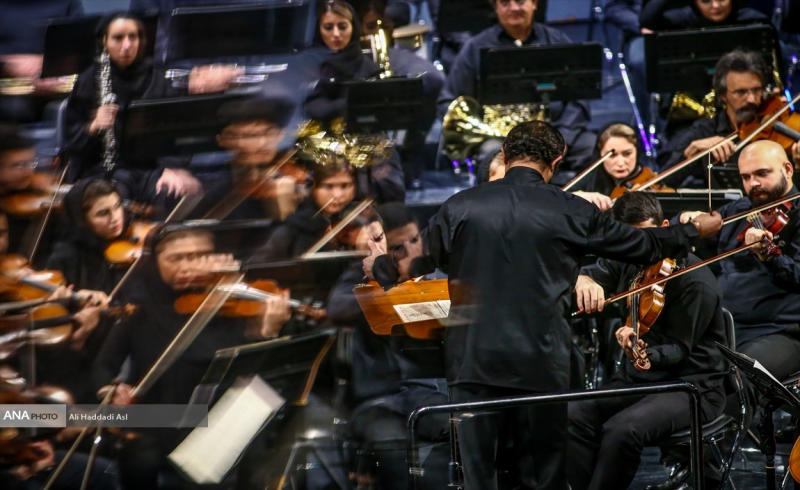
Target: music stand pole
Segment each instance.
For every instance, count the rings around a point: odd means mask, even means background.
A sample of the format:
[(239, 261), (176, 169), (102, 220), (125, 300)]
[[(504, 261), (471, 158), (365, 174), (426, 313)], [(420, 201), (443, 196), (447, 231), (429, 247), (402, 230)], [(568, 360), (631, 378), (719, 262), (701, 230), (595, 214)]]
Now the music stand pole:
[(776, 482), (775, 459), (776, 450), (775, 431), (773, 420), (773, 412), (779, 408), (780, 401), (767, 395), (760, 400), (763, 412), (757, 427), (761, 440), (760, 449), (765, 457), (766, 490), (776, 490)]

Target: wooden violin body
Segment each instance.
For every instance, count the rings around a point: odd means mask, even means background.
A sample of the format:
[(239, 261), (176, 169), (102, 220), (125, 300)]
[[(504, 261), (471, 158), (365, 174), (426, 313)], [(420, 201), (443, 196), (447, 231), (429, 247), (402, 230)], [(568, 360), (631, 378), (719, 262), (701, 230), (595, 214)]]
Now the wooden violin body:
[(753, 136), (752, 140), (770, 140), (778, 143), (786, 150), (790, 150), (792, 145), (798, 141), (795, 137), (790, 136), (791, 132), (800, 132), (800, 113), (788, 111), (783, 112), (774, 123), (761, 128), (764, 122), (780, 110), (785, 107), (786, 103), (780, 97), (772, 95), (768, 97), (762, 102), (756, 115), (752, 121), (740, 125), (738, 131), (739, 138), (743, 140), (751, 136), (752, 133), (759, 131)]
[(354, 288), (355, 296), (373, 332), (378, 335), (400, 335), (405, 334), (414, 339), (434, 339), (441, 338), (444, 327), (441, 320), (448, 317), (450, 296), (447, 279), (438, 279), (426, 281), (407, 281), (385, 292), (375, 281)]
[(60, 209), (64, 195), (71, 189), (72, 185), (64, 185), (58, 186), (55, 178), (52, 174), (45, 172), (40, 172), (33, 175), (28, 189), (16, 192), (0, 197), (0, 203), (5, 211), (11, 215), (27, 219), (32, 219), (41, 215), (51, 208)]
[(120, 267), (126, 267), (132, 265), (142, 254), (146, 238), (149, 232), (159, 225), (158, 223), (145, 221), (133, 221), (122, 236), (108, 245), (104, 253), (107, 261), (111, 264)]
[[(254, 317), (264, 313), (264, 301), (267, 297), (282, 295), (283, 291), (276, 282), (269, 280), (259, 280), (249, 283), (218, 286), (222, 290), (229, 289), (231, 292), (230, 296), (221, 307), (218, 314), (228, 317)], [(177, 313), (184, 314), (191, 314), (200, 309), (208, 296), (207, 291), (197, 293), (188, 293), (183, 295), (176, 300), (174, 306)], [(326, 314), (325, 309), (317, 306), (305, 304), (295, 300), (289, 300), (289, 306), (296, 311), (315, 319), (325, 318)]]
[[(643, 167), (640, 173), (634, 177), (621, 183), (613, 189), (609, 197), (612, 199), (616, 199), (627, 192), (634, 191), (636, 187), (641, 185), (651, 180), (659, 174), (647, 167)], [(660, 184), (656, 184), (648, 189), (654, 192), (675, 192), (675, 189)]]
[(5, 301), (26, 301), (46, 298), (59, 286), (65, 285), (65, 279), (61, 272), (52, 270), (32, 271), (29, 267), (28, 261), (24, 257), (12, 254), (4, 256), (0, 261), (0, 294)]
[[(638, 294), (637, 303), (638, 311), (630, 313), (627, 318), (625, 326), (634, 329), (637, 342), (639, 337), (646, 334), (659, 317), (666, 304), (663, 284), (658, 284)], [(643, 271), (634, 281), (631, 288), (646, 286), (672, 274), (676, 267), (676, 262), (672, 259), (667, 258), (654, 264)], [(650, 368), (650, 361), (645, 357), (638, 354), (638, 349), (634, 348), (634, 356), (631, 360), (636, 370), (645, 371)], [(629, 306), (635, 303), (629, 299)]]

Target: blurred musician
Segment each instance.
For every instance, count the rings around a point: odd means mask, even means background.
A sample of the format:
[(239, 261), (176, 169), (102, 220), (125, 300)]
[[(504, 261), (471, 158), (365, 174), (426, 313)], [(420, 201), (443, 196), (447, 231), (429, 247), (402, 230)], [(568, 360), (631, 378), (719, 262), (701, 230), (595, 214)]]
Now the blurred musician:
[[(521, 45), (529, 46), (567, 44), (572, 42), (567, 35), (542, 23), (534, 22), (534, 15), (537, 10), (537, 0), (491, 0), (498, 18), (499, 24), (482, 31), (470, 39), (461, 49), (449, 73), (444, 87), (438, 99), (438, 116), (443, 117), (452, 101), (460, 96), (477, 97), (477, 80), (479, 72), (479, 60), (481, 48)], [(580, 169), (588, 165), (595, 137), (586, 128), (590, 120), (590, 107), (586, 101), (564, 103), (554, 102), (550, 104), (553, 125), (563, 134), (568, 148), (568, 152), (564, 163), (568, 169)], [(495, 151), (501, 146), (499, 140), (489, 140), (482, 146), (479, 158)]]
[[(344, 89), (335, 83), (350, 80), (367, 79), (378, 75), (381, 69), (363, 54), (360, 44), (361, 40), (361, 26), (354, 10), (348, 3), (342, 0), (324, 0), (318, 4), (318, 34), (315, 40), (319, 47), (310, 49), (307, 60), (321, 59), (316, 85), (308, 96), (305, 105), (306, 117), (328, 124), (344, 115), (346, 101)], [(405, 188), (402, 167), (398, 153), (393, 149), (392, 155), (388, 160), (372, 167), (368, 173), (360, 171), (358, 177), (362, 188), (381, 202), (405, 201)]]
[[(7, 93), (0, 88), (0, 121), (23, 123), (28, 123), (40, 120), (45, 106), (58, 94), (56, 89), (60, 83), (58, 79), (41, 79), (46, 24), (48, 19), (56, 18), (77, 17), (84, 15), (84, 10), (80, 0), (38, 0), (34, 2), (3, 2), (3, 14), (0, 18), (0, 79), (7, 79), (12, 93)], [(22, 84), (25, 91), (33, 89), (33, 93), (24, 95), (14, 93), (14, 83)]]
[[(291, 259), (308, 251), (329, 229), (333, 221), (340, 217), (346, 206), (355, 199), (356, 193), (355, 169), (343, 159), (323, 165), (317, 163), (313, 169), (310, 195), (299, 205), (296, 211), (292, 214), (276, 229), (267, 242), (255, 255), (254, 260), (272, 261)], [(329, 243), (325, 249), (329, 250), (335, 247), (335, 243)]]
[(769, 19), (759, 11), (752, 8), (740, 7), (738, 0), (693, 0), (690, 5), (675, 7), (676, 2), (669, 0), (647, 0), (641, 9), (640, 19), (642, 27), (654, 31), (665, 30), (692, 29), (723, 26), (728, 25), (740, 25), (756, 23), (768, 23)]
[[(232, 258), (215, 254), (214, 235), (207, 231), (189, 229), (168, 234), (155, 245), (154, 253), (123, 288), (121, 299), (139, 306), (135, 314), (119, 323), (108, 336), (95, 363), (93, 376), (94, 387), (102, 393), (118, 374), (127, 357), (130, 363), (125, 380), (117, 389), (113, 403), (129, 403), (133, 385), (140, 380), (191, 316), (175, 312), (174, 302), (182, 294), (208, 281), (209, 271), (234, 264)], [(138, 402), (162, 404), (184, 404), (188, 402), (196, 385), (200, 382), (216, 350), (276, 336), (291, 317), (287, 294), (265, 299), (263, 315), (245, 319), (214, 317), (180, 357)], [(157, 488), (159, 471), (168, 471), (166, 456), (181, 440), (179, 430), (145, 430), (140, 438), (128, 442), (120, 457), (120, 472), (123, 488), (130, 489)]]
[[(115, 102), (98, 104), (98, 96), (103, 88), (101, 81), (104, 71), (103, 63), (96, 63), (79, 76), (68, 102), (65, 118), (66, 132), (64, 149), (69, 157), (70, 167), (68, 181), (72, 182), (79, 178), (109, 172), (105, 165), (106, 142), (103, 135), (110, 129), (118, 142), (126, 108), (133, 100), (181, 96), (185, 91), (176, 88), (164, 77), (165, 71), (146, 56), (144, 26), (142, 20), (134, 14), (122, 12), (106, 15), (97, 27), (98, 53), (107, 52), (110, 90), (116, 97)], [(199, 191), (199, 183), (187, 170), (180, 168), (113, 168), (113, 178), (123, 184), (123, 197), (141, 202), (153, 202), (157, 193), (164, 191), (168, 194), (178, 196)], [(189, 93), (218, 91), (227, 88), (227, 82), (219, 84), (206, 84), (190, 79)], [(112, 155), (112, 163), (116, 164), (116, 155)], [(225, 74), (229, 80), (233, 72)]]
[[(20, 128), (10, 125), (0, 125), (0, 196), (7, 196), (15, 193), (19, 193), (29, 190), (34, 184), (34, 173), (38, 163), (35, 143), (21, 134)], [(32, 223), (30, 219), (18, 216), (12, 216), (8, 223), (11, 230), (11, 239), (8, 245), (8, 250), (13, 253), (20, 252), (27, 232)]]

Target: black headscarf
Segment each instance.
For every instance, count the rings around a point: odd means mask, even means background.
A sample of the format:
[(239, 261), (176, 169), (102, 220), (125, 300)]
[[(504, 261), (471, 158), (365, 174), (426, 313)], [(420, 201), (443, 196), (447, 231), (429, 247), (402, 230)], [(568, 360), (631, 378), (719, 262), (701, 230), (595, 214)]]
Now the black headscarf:
[[(107, 262), (103, 253), (110, 242), (95, 234), (86, 220), (83, 208), (83, 196), (89, 183), (97, 179), (82, 179), (76, 183), (64, 198), (62, 226), (64, 231), (63, 239), (56, 244), (47, 264), (48, 268), (61, 270), (69, 284), (73, 284), (76, 289), (87, 289), (98, 290), (110, 293), (124, 274), (124, 269), (113, 266)], [(129, 222), (129, 217), (126, 211), (124, 229), (126, 229)]]
[[(370, 77), (380, 72), (380, 68), (364, 56), (361, 47), (361, 29), (360, 20), (354, 8), (348, 2), (342, 2), (349, 10), (352, 16), (352, 34), (349, 42), (342, 50), (331, 53), (327, 60), (322, 63), (321, 70), (321, 79), (327, 79), (333, 78), (343, 80)], [(319, 12), (324, 13), (318, 17), (315, 35), (315, 44), (326, 46), (320, 33), (320, 24), (322, 17), (326, 11), (322, 9), (324, 5), (331, 2), (327, 1), (320, 6)]]
[(139, 47), (135, 61), (127, 67), (122, 68), (111, 62), (112, 88), (117, 97), (127, 101), (141, 97), (150, 83), (153, 64), (150, 58), (145, 57), (146, 47), (146, 37), (143, 27), (143, 20), (136, 15), (126, 12), (115, 12), (104, 15), (100, 20), (96, 28), (95, 35), (97, 42), (97, 55), (101, 54), (104, 48), (104, 41), (109, 25), (117, 19), (133, 20), (142, 28), (139, 32)]

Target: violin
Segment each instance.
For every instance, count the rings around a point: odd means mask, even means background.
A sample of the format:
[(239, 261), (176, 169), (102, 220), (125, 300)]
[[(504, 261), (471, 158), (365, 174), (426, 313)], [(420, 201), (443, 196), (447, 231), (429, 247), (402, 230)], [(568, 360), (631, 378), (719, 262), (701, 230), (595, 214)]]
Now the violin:
[[(634, 295), (629, 296), (628, 301), (631, 310), (624, 326), (634, 329), (633, 349), (631, 356), (631, 364), (639, 371), (647, 371), (650, 367), (650, 362), (645, 353), (640, 351), (638, 343), (639, 337), (646, 334), (659, 317), (665, 306), (664, 284), (657, 284), (652, 287)], [(631, 289), (654, 283), (659, 280), (670, 276), (676, 268), (676, 261), (668, 258), (654, 264), (643, 271), (633, 282)]]
[[(613, 189), (609, 197), (612, 199), (616, 199), (628, 192), (636, 190), (635, 188), (655, 178), (658, 174), (649, 168), (647, 167), (641, 167), (641, 171), (637, 175), (632, 178), (625, 180)], [(651, 186), (651, 190), (655, 192), (676, 192), (675, 189), (659, 184)]]
[(296, 194), (304, 194), (306, 189), (306, 184), (308, 181), (310, 172), (301, 166), (296, 164), (294, 160), (290, 160), (280, 166), (270, 178), (266, 180), (260, 179), (254, 179), (254, 186), (250, 195), (258, 199), (268, 199), (277, 197), (277, 190), (275, 180), (288, 177), (294, 180), (296, 188), (295, 189)]
[[(216, 286), (217, 290), (231, 292), (230, 296), (225, 302), (219, 312), (222, 316), (239, 318), (246, 317), (254, 317), (263, 313), (263, 303), (265, 299), (283, 294), (282, 290), (276, 282), (269, 280), (259, 280), (249, 283), (239, 283)], [(187, 293), (178, 298), (174, 304), (176, 312), (182, 314), (191, 314), (199, 309), (207, 297), (209, 293)], [(325, 309), (315, 305), (309, 305), (294, 299), (289, 299), (289, 305), (293, 310), (318, 320), (326, 317)]]
[(25, 219), (32, 219), (46, 212), (51, 208), (59, 209), (63, 203), (63, 198), (73, 186), (66, 184), (58, 185), (53, 175), (45, 172), (40, 172), (33, 175), (28, 189), (13, 193), (0, 197), (0, 204), (8, 214)]
[[(783, 228), (789, 223), (790, 218), (788, 214), (795, 208), (791, 202), (784, 202), (762, 213), (754, 213), (746, 217), (748, 222), (737, 237), (738, 241), (743, 242), (747, 231), (752, 228), (770, 232), (774, 237), (778, 235)], [(783, 255), (779, 245), (772, 241), (768, 241), (763, 245), (765, 246), (764, 253), (770, 256), (778, 256)]]
[[(59, 271), (49, 270), (35, 271), (30, 268), (27, 259), (18, 255), (10, 254), (0, 258), (0, 289), (4, 298), (10, 301), (24, 301), (42, 299), (51, 295), (58, 287), (66, 284), (63, 274)], [(71, 299), (77, 301), (81, 299), (77, 294), (73, 293)]]
[(738, 135), (741, 140), (770, 140), (778, 143), (786, 150), (790, 150), (791, 146), (800, 139), (800, 113), (787, 111), (782, 112), (772, 124), (764, 124), (769, 119), (786, 107), (787, 103), (777, 96), (771, 95), (762, 102), (756, 115), (752, 121), (741, 124), (738, 129)]
[(108, 245), (104, 253), (106, 260), (111, 264), (118, 267), (126, 267), (132, 265), (142, 254), (145, 240), (149, 232), (156, 227), (159, 223), (146, 221), (132, 221), (122, 236)]

